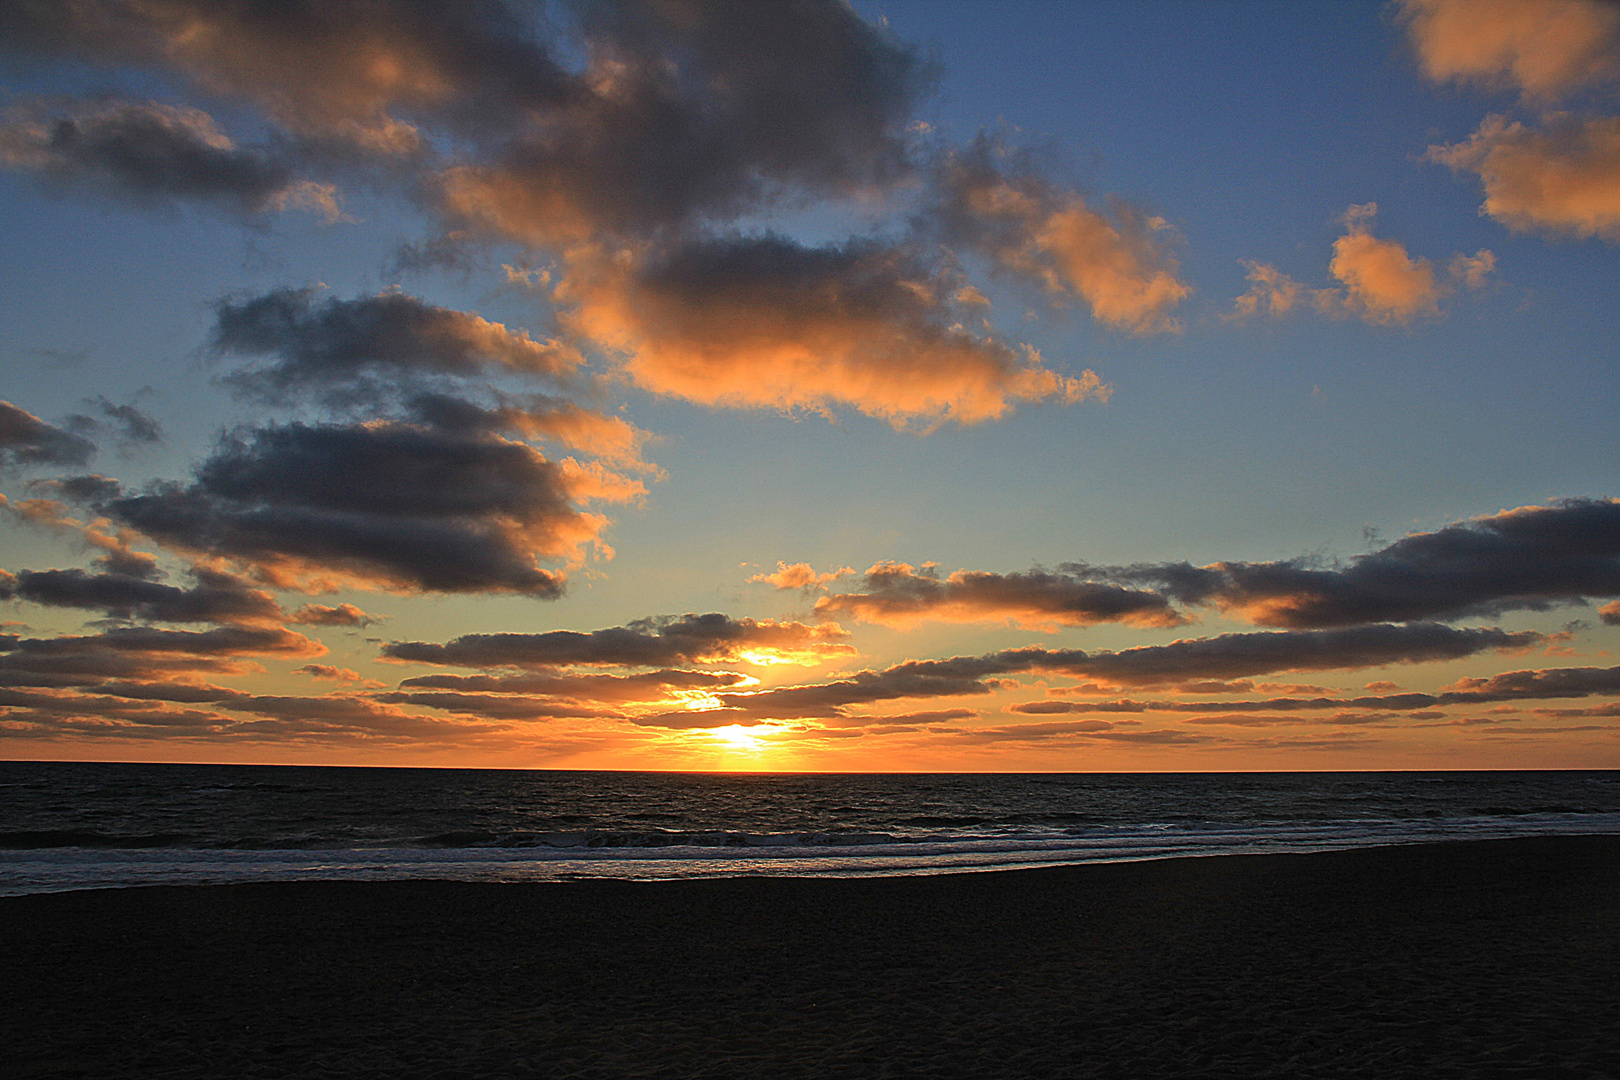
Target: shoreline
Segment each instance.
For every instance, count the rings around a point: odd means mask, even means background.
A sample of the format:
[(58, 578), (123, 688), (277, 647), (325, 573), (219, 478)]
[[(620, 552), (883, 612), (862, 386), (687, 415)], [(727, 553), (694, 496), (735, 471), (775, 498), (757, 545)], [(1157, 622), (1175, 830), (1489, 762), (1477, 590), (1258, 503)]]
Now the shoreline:
[(115, 844), (10, 846), (0, 837), (0, 898), (113, 888), (198, 887), (331, 881), (383, 883), (393, 881), (535, 884), (590, 880), (655, 883), (739, 878), (860, 879), (1010, 872), (1187, 858), (1304, 854), (1557, 836), (1620, 836), (1620, 814), (1572, 823), (1525, 822), (1512, 831), (1499, 826), (1374, 828), (1364, 824), (1352, 831), (1314, 826), (1279, 832), (1242, 827), (1186, 833), (1111, 829), (1108, 840), (1046, 837), (899, 838), (855, 844), (757, 843), (753, 837), (696, 843), (655, 845), (603, 843), (277, 848), (146, 847)]
[(853, 1077), (926, 1074), (961, 1076), (1611, 1076), (1620, 1071), (1620, 1049), (1606, 1033), (1620, 1029), (1620, 836), (1567, 836), (1387, 846), (1306, 854), (1229, 855), (885, 878), (746, 877), (650, 882), (599, 880), (494, 884), (432, 881), (271, 883), (83, 890), (0, 898), (0, 1008), (16, 1076), (384, 1075)]

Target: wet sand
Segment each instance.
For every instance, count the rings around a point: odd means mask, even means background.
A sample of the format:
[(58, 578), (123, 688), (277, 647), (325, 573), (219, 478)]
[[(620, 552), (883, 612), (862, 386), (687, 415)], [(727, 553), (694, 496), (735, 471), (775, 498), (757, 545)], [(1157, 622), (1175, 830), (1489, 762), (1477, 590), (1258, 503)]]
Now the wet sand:
[(1489, 841), (1306, 855), (1240, 856), (919, 878), (488, 885), (429, 882), (279, 884), (110, 890), (0, 899), (0, 1071), (11, 1077), (891, 1077), (1572, 1077), (1620, 1077), (1620, 836)]

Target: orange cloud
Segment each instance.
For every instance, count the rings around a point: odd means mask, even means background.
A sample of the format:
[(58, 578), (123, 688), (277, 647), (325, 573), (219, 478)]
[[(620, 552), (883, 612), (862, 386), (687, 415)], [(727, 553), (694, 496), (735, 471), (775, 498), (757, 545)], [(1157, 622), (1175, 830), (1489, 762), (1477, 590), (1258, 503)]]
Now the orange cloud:
[(1448, 265), (1448, 272), (1452, 278), (1460, 282), (1469, 288), (1480, 288), (1486, 283), (1486, 279), (1494, 272), (1496, 261), (1494, 254), (1488, 250), (1482, 249), (1473, 256), (1467, 256), (1460, 253), (1454, 256)]
[(780, 590), (798, 590), (809, 592), (821, 590), (836, 579), (856, 573), (850, 566), (819, 574), (807, 563), (787, 564), (779, 559), (776, 572), (753, 575), (748, 578), (748, 582), (769, 584)]
[(641, 459), (642, 446), (653, 437), (622, 418), (608, 415), (568, 402), (552, 402), (543, 407), (524, 410), (510, 410), (514, 428), (531, 438), (551, 439), (573, 448), (617, 464), (649, 471), (657, 471)]
[(1233, 311), (1228, 315), (1227, 319), (1243, 319), (1262, 313), (1277, 316), (1285, 315), (1302, 303), (1308, 303), (1320, 310), (1331, 310), (1340, 298), (1336, 290), (1311, 288), (1293, 279), (1274, 266), (1250, 260), (1239, 260), (1246, 269), (1250, 287), (1248, 291), (1235, 299)]
[(1305, 303), (1325, 314), (1354, 314), (1373, 324), (1406, 324), (1419, 317), (1440, 315), (1440, 302), (1460, 284), (1470, 288), (1483, 288), (1495, 267), (1495, 254), (1483, 249), (1472, 256), (1455, 254), (1444, 272), (1439, 274), (1429, 258), (1413, 258), (1401, 242), (1377, 238), (1371, 234), (1371, 222), (1377, 210), (1375, 202), (1351, 206), (1342, 219), (1347, 231), (1335, 241), (1328, 271), (1343, 285), (1339, 288), (1315, 288), (1296, 281), (1272, 265), (1243, 259), (1251, 287), (1236, 299), (1227, 319), (1244, 319), (1261, 313), (1280, 316)]
[[(139, 534), (127, 529), (113, 531), (110, 520), (98, 518), (85, 522), (69, 516), (66, 505), (56, 499), (38, 498), (10, 502), (0, 494), (0, 507), (11, 511), (28, 524), (47, 529), (76, 533), (86, 545), (101, 552), (96, 561), (106, 569), (136, 577), (152, 577), (157, 571), (157, 558), (154, 554), (134, 550), (132, 544), (140, 538)], [(40, 485), (48, 490), (48, 485)]]
[(482, 233), (511, 238), (539, 248), (587, 240), (597, 231), (599, 214), (586, 204), (578, 184), (555, 177), (529, 174), (498, 166), (464, 165), (448, 169), (438, 178), (439, 194), (445, 212), (452, 220), (462, 222)]
[(1515, 86), (1527, 97), (1551, 101), (1583, 86), (1612, 78), (1620, 69), (1620, 6), (1594, 0), (1402, 0), (1401, 16), (1406, 23), (1423, 72), (1430, 80), (1476, 82), (1490, 87)]
[(1620, 243), (1620, 117), (1580, 117), (1558, 114), (1546, 118), (1544, 128), (1533, 128), (1498, 115), (1489, 116), (1466, 141), (1448, 146), (1430, 146), (1426, 159), (1480, 176), (1486, 197), (1480, 211), (1515, 231), (1532, 231), (1585, 238), (1596, 236)]
[(855, 243), (833, 248), (806, 248), (776, 236), (699, 241), (660, 257), (645, 250), (578, 248), (569, 255), (567, 276), (556, 292), (568, 330), (619, 357), (622, 374), (645, 389), (710, 405), (812, 411), (831, 417), (836, 406), (847, 406), (900, 427), (930, 429), (947, 420), (967, 425), (1005, 416), (1020, 402), (1105, 400), (1110, 391), (1091, 370), (1073, 378), (1047, 370), (1036, 351), (966, 327), (953, 301), (958, 284), (905, 249)]
[(1382, 323), (1407, 322), (1420, 315), (1438, 315), (1442, 290), (1436, 283), (1432, 263), (1426, 259), (1413, 260), (1399, 241), (1377, 239), (1370, 234), (1370, 220), (1376, 212), (1376, 203), (1350, 207), (1345, 217), (1347, 232), (1334, 242), (1330, 273), (1345, 285), (1345, 302), (1370, 322)]
[(1174, 330), (1179, 325), (1165, 313), (1187, 296), (1191, 289), (1175, 277), (1173, 269), (1153, 264), (1165, 261), (1151, 241), (1152, 231), (1166, 227), (1162, 220), (1123, 214), (1117, 225), (1087, 206), (1078, 195), (1050, 214), (1032, 236), (1033, 253), (1027, 249), (1017, 254), (1036, 266), (1044, 262), (1058, 273), (1050, 278), (1055, 291), (1065, 285), (1086, 300), (1096, 318), (1109, 325), (1138, 332)]
[(971, 149), (953, 158), (945, 171), (943, 217), (947, 238), (985, 253), (1001, 270), (1035, 282), (1054, 300), (1081, 299), (1100, 323), (1136, 333), (1178, 330), (1179, 324), (1169, 314), (1191, 291), (1177, 276), (1177, 265), (1157, 236), (1168, 229), (1167, 223), (1117, 199), (1110, 204), (1111, 216), (1101, 213), (1076, 192), (1059, 189), (1032, 175), (1008, 176), (994, 159), (1005, 152), (990, 139), (981, 138)]

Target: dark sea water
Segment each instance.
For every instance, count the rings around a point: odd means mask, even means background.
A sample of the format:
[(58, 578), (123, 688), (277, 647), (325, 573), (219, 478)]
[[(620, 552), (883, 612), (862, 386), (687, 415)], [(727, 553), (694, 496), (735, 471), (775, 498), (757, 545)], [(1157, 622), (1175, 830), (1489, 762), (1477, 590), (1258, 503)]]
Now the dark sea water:
[(0, 895), (110, 886), (304, 879), (435, 878), (494, 881), (560, 880), (587, 877), (650, 879), (746, 875), (843, 876), (927, 873), (1239, 852), (1301, 851), (1452, 839), (1563, 833), (1620, 833), (1620, 772), (1140, 774), (709, 774), (0, 762)]

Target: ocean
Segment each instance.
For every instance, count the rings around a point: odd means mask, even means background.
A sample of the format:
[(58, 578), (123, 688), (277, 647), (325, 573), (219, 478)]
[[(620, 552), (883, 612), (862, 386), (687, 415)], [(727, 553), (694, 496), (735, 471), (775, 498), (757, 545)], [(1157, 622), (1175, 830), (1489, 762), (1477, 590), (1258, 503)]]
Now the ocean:
[(446, 879), (476, 881), (549, 881), (604, 877), (644, 880), (743, 875), (845, 876), (926, 874), (1195, 855), (1309, 851), (1454, 839), (1620, 832), (1620, 771), (1179, 774), (715, 774), (40, 762), (0, 762), (0, 895), (142, 885), (324, 879)]

